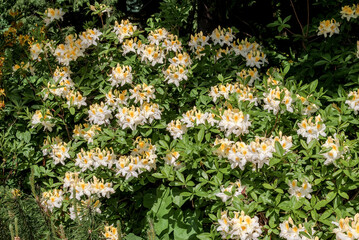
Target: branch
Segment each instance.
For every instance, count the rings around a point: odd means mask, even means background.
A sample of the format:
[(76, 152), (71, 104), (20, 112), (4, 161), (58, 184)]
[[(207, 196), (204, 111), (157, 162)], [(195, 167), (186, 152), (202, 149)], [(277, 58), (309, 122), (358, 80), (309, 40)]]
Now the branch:
[(302, 34), (304, 34), (303, 27), (299, 19), (296, 11), (293, 3), (292, 0), (290, 0), (291, 4), (292, 7), (296, 18), (299, 24), (302, 31)]
[(278, 111), (278, 113), (276, 115), (275, 123), (268, 135), (268, 136), (266, 135), (268, 134), (265, 135), (266, 137), (269, 137), (277, 125), (279, 117), (279, 112), (281, 111)]

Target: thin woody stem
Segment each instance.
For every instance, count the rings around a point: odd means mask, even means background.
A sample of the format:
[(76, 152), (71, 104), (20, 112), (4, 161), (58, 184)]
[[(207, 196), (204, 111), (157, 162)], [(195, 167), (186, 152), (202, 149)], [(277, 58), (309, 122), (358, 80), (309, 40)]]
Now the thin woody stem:
[(304, 33), (303, 27), (299, 19), (293, 3), (292, 0), (290, 0), (291, 4), (292, 7), (296, 18), (298, 23), (299, 23), (302, 33), (303, 35)]

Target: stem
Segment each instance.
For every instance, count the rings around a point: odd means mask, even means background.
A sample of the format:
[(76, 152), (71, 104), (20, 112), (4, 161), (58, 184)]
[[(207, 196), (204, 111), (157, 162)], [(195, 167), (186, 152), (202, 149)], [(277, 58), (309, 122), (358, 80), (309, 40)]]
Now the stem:
[(58, 21), (56, 19), (56, 23), (59, 28), (61, 33), (62, 33), (62, 30), (60, 26)]
[(53, 72), (48, 60), (47, 56), (47, 52), (45, 55), (45, 59), (47, 63), (52, 76), (53, 76)]
[(117, 234), (118, 240), (122, 240), (122, 233), (120, 221), (118, 219), (117, 224)]
[[(34, 92), (34, 93), (36, 97), (36, 90), (32, 84), (27, 78), (26, 76), (25, 78), (26, 80)], [(42, 101), (42, 98), (41, 99)]]
[(102, 16), (102, 12), (101, 14), (99, 14), (101, 20), (102, 26), (103, 31), (104, 29), (104, 24)]
[(284, 28), (284, 29), (293, 35), (296, 33), (293, 32), (289, 29), (288, 28)]
[(71, 138), (68, 127), (64, 119), (64, 118), (61, 119), (63, 120), (66, 130), (69, 140), (71, 139)]
[[(65, 126), (66, 130), (69, 140), (71, 139), (71, 138), (68, 127), (64, 119), (64, 111), (61, 105), (61, 109), (62, 115), (58, 114), (56, 115), (59, 116), (61, 118)], [(54, 109), (51, 110), (56, 111)]]
[(298, 23), (299, 23), (300, 27), (302, 31), (302, 34), (304, 34), (303, 27), (299, 19), (296, 11), (293, 3), (292, 0), (290, 0), (291, 4), (292, 7), (296, 18)]
[(268, 137), (269, 137), (275, 128), (277, 124), (279, 117), (279, 110), (278, 113), (276, 115), (275, 123), (272, 129), (271, 130), (268, 135), (265, 136)]

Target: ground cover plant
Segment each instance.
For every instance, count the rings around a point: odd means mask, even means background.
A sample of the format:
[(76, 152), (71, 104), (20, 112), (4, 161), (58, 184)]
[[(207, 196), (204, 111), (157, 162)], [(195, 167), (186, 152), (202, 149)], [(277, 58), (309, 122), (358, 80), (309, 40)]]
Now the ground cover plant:
[[(325, 1), (306, 4), (306, 24), (302, 23), (296, 1), (290, 1), (291, 13), (282, 12), (280, 3), (272, 3), (275, 20), (257, 27), (264, 30), (262, 36), (251, 35), (234, 26), (218, 26), (201, 31), (199, 6), (208, 2), (167, 0), (160, 3), (159, 12), (141, 22), (119, 10), (117, 1), (97, 2), (88, 1), (22, 2), (1, 2), (0, 91), (0, 155), (1, 159), (0, 192), (0, 239), (287, 239), (359, 239), (358, 157), (359, 63), (359, 42), (354, 32), (358, 24), (359, 6), (356, 2)], [(320, 8), (321, 12), (310, 15), (310, 10)], [(282, 47), (289, 41), (293, 42), (293, 48)], [(82, 18), (81, 24), (70, 20)]]

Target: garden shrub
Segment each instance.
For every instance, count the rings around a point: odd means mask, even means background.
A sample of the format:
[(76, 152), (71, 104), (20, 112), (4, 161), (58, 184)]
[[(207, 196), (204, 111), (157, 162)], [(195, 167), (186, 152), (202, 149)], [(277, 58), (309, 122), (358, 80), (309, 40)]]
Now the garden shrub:
[[(293, 35), (293, 41), (302, 41), (305, 50), (283, 55), (273, 44), (277, 39), (265, 43), (258, 37), (241, 38), (240, 28), (219, 26), (208, 33), (195, 32), (190, 35), (180, 35), (189, 15), (193, 15), (195, 10), (190, 1), (165, 1), (160, 5), (161, 12), (148, 20), (148, 26), (144, 28), (117, 12), (115, 3), (77, 3), (70, 6), (59, 1), (53, 6), (39, 1), (37, 13), (29, 14), (29, 5), (2, 5), (4, 12), (1, 49), (0, 140), (2, 164), (0, 211), (0, 239), (121, 239), (359, 239), (359, 227), (357, 133), (359, 122), (357, 118), (359, 97), (358, 82), (358, 42), (349, 40), (341, 45), (359, 14), (359, 5), (341, 5), (341, 10), (326, 18), (312, 17), (312, 23), (302, 29), (302, 38)], [(267, 27), (277, 28), (279, 41), (288, 38), (280, 34), (291, 29), (290, 17), (279, 18)], [(66, 18), (75, 12), (87, 19), (83, 25), (74, 27)], [(311, 43), (307, 37), (313, 33), (321, 40)], [(346, 82), (337, 81), (336, 77), (345, 78)], [(170, 16), (176, 10), (182, 15)], [(322, 5), (331, 6), (332, 1)]]

